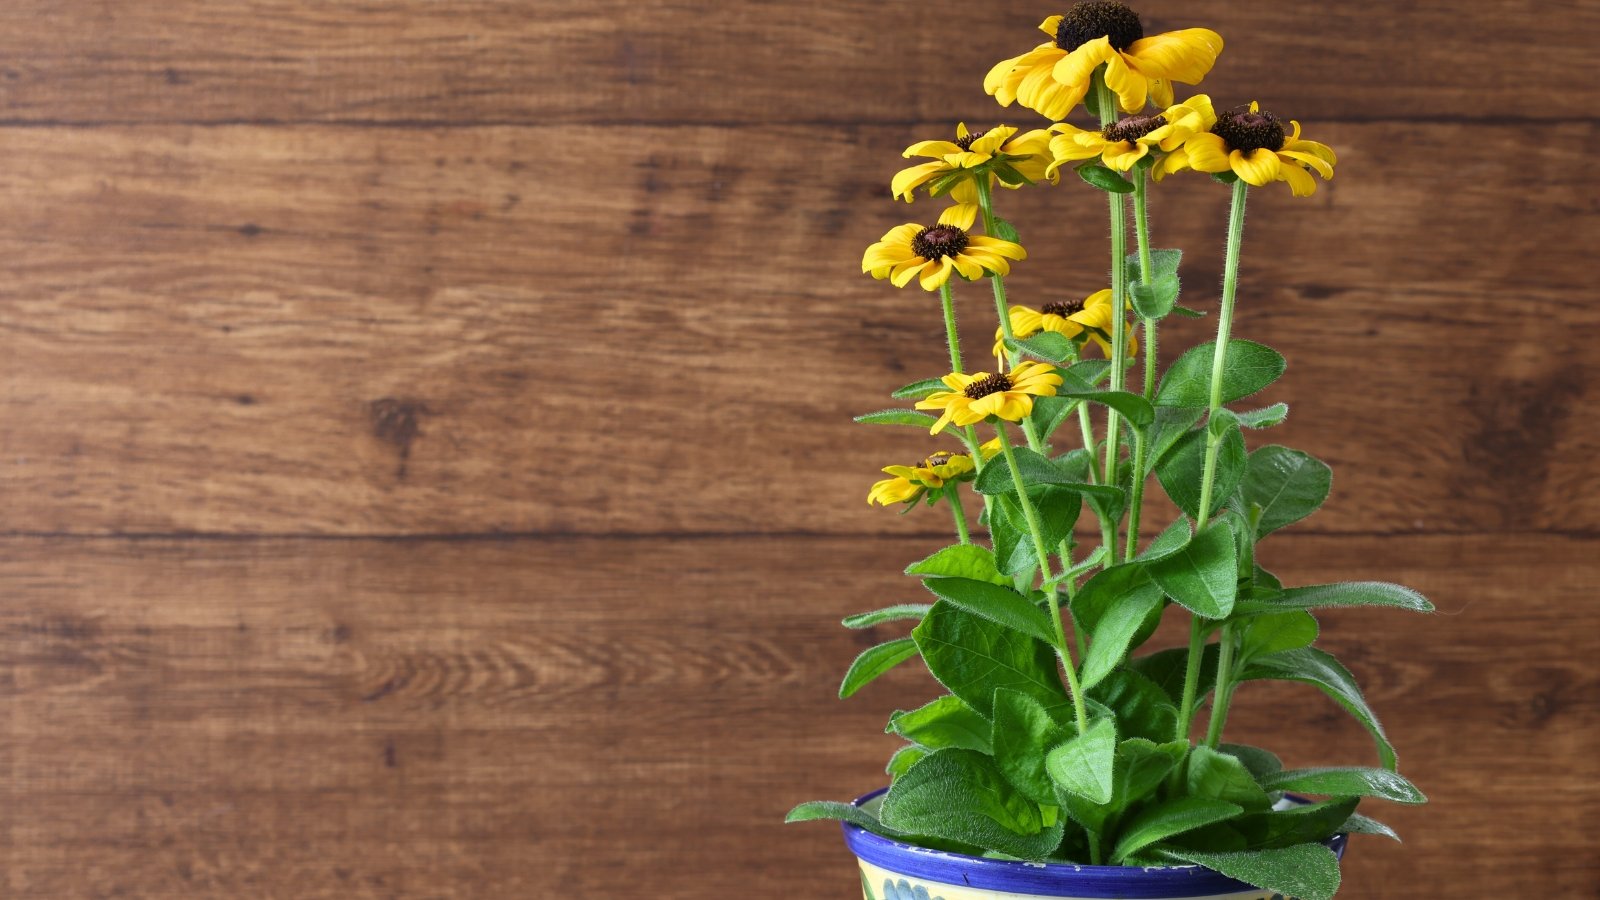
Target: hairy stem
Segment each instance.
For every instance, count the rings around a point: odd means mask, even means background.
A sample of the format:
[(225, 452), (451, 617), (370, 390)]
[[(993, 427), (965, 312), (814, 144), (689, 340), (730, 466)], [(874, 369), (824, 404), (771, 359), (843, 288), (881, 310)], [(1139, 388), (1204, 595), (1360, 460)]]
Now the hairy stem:
[[(1112, 306), (1110, 390), (1123, 390), (1126, 356), (1125, 311), (1127, 303), (1126, 273), (1124, 261), (1126, 250), (1125, 202), (1121, 194), (1108, 192), (1111, 262)], [(1120, 416), (1115, 409), (1108, 409), (1104, 471), (1105, 484), (1112, 486), (1118, 485), (1120, 431)], [(1102, 126), (1116, 122), (1118, 99), (1105, 82), (1102, 74), (1097, 74), (1094, 83)], [(1115, 541), (1118, 523), (1113, 520), (1109, 532), (1112, 543), (1108, 547), (1108, 562), (1116, 562)]]
[[(1226, 357), (1234, 313), (1238, 268), (1248, 185), (1242, 178), (1233, 185), (1223, 284), (1212, 369), (1208, 413), (1208, 425), (1222, 406), (1223, 378), (1226, 366)], [(1216, 430), (1208, 427), (1206, 452), (1203, 471), (1201, 495), (1197, 512), (1196, 533), (1204, 529), (1210, 519), (1218, 454), (1222, 438)]]
[(971, 544), (971, 538), (962, 502), (959, 495), (959, 485), (952, 483), (945, 492), (945, 496), (952, 510), (956, 528), (961, 544)]
[[(1124, 559), (1132, 560), (1138, 551), (1143, 497), (1147, 479), (1145, 471), (1146, 463), (1148, 429), (1136, 429), (1128, 523)], [(1152, 265), (1150, 246), (1147, 201), (1148, 174), (1142, 167), (1134, 170), (1134, 201), (1135, 229), (1140, 265), (1141, 282), (1149, 285)], [(1144, 335), (1144, 397), (1153, 401), (1157, 368), (1157, 320), (1143, 317)]]

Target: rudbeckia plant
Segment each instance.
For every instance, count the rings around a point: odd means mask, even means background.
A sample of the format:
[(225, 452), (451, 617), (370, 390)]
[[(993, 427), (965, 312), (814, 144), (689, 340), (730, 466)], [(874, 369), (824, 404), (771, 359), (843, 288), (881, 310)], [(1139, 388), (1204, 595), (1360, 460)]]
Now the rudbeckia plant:
[[(1083, 2), (1043, 23), (1052, 40), (992, 67), (983, 87), (1006, 107), (1015, 102), (1050, 119), (1034, 129), (1002, 124), (915, 143), (904, 155), (927, 159), (893, 175), (890, 196), (909, 202), (918, 191), (948, 205), (934, 223), (898, 225), (865, 250), (861, 271), (896, 287), (939, 292), (950, 368), (892, 391), (900, 405), (858, 417), (870, 425), (906, 426), (908, 465), (887, 465), (867, 501), (910, 511), (943, 501), (954, 521), (954, 541), (909, 564), (906, 596), (843, 622), (882, 638), (851, 663), (838, 693), (847, 698), (889, 670), (917, 660), (944, 690), (919, 707), (890, 714), (885, 730), (903, 742), (885, 765), (889, 786), (851, 802), (801, 803), (789, 820), (841, 819), (868, 898), (916, 895), (954, 900), (1113, 897), (1333, 898), (1349, 834), (1397, 836), (1366, 811), (1367, 802), (1423, 803), (1423, 794), (1398, 771), (1396, 752), (1350, 671), (1316, 644), (1321, 611), (1364, 606), (1427, 613), (1433, 606), (1413, 590), (1382, 582), (1287, 584), (1272, 572), (1267, 537), (1316, 513), (1331, 491), (1331, 469), (1311, 454), (1264, 439), (1289, 414), (1286, 404), (1252, 405), (1249, 399), (1285, 374), (1284, 356), (1235, 332), (1245, 207), (1253, 188), (1306, 197), (1335, 174), (1335, 151), (1301, 136), (1301, 125), (1253, 102), (1224, 105), (1201, 93), (1178, 100), (1173, 84), (1199, 84), (1217, 60), (1223, 39), (1205, 27), (1147, 36), (1138, 13), (1117, 2)], [(1271, 749), (1227, 739), (1233, 701), (1262, 681), (1292, 682), (1323, 694), (1372, 736), (1373, 760), (1288, 768)], [(1057, 191), (1062, 208), (1104, 200), (1109, 221), (1110, 265), (1060, 241), (1078, 276), (1027, 306), (1007, 296), (1011, 264), (1029, 265), (1017, 228), (998, 211), (996, 187)], [(1153, 244), (1149, 196), (1170, 177), (1203, 179), (1230, 196), (1228, 218), (1218, 223), (1223, 276), (1219, 293), (1180, 301), (1183, 252)], [(967, 365), (955, 323), (957, 295), (985, 280), (984, 297), (961, 298), (995, 314), (994, 364)], [(1159, 329), (1172, 316), (1209, 319), (1215, 336), (1162, 362)], [(1147, 490), (1162, 490), (1179, 512), (1171, 522), (1143, 523)], [(1162, 650), (1146, 646), (1164, 620), (1186, 639)], [(1055, 184), (1064, 167), (1079, 177)]]

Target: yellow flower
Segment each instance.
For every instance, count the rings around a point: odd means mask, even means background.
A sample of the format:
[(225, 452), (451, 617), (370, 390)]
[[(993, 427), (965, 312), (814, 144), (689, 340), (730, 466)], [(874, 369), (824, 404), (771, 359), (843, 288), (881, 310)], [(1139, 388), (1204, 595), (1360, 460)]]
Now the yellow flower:
[(1117, 95), (1121, 110), (1131, 113), (1141, 112), (1148, 100), (1161, 108), (1173, 104), (1172, 81), (1197, 85), (1211, 69), (1223, 47), (1222, 37), (1210, 29), (1194, 28), (1146, 37), (1139, 16), (1120, 2), (1080, 2), (1065, 14), (1046, 18), (1039, 28), (1052, 38), (1024, 54), (997, 63), (985, 77), (985, 90), (1004, 106), (1017, 102), (1053, 120), (1062, 120), (1087, 95), (1095, 69), (1105, 65), (1105, 82)]
[[(1026, 338), (1042, 332), (1052, 332), (1074, 339), (1084, 336), (1094, 341), (1110, 357), (1109, 338), (1112, 328), (1113, 302), (1111, 289), (1103, 289), (1077, 302), (1068, 301), (1048, 303), (1038, 311), (1025, 306), (1012, 306), (1008, 312), (1014, 338)], [(1137, 341), (1130, 326), (1125, 331), (1130, 356), (1137, 353)], [(997, 357), (1004, 357), (1003, 330), (997, 330), (994, 352)]]
[(949, 483), (966, 480), (976, 471), (969, 454), (941, 451), (930, 456), (914, 466), (891, 465), (881, 470), (893, 477), (873, 483), (866, 502), (887, 506), (893, 503), (914, 503), (925, 495), (930, 489), (937, 490)]
[(863, 257), (862, 271), (880, 280), (888, 278), (898, 287), (903, 287), (917, 277), (923, 290), (934, 291), (947, 282), (953, 270), (969, 280), (980, 278), (987, 272), (1004, 275), (1009, 273), (1009, 260), (1022, 260), (1027, 254), (1019, 244), (984, 235), (973, 235), (956, 225), (942, 224), (926, 227), (912, 223), (895, 227), (867, 249)]
[(1053, 396), (1062, 379), (1052, 366), (1032, 361), (1022, 361), (1008, 373), (952, 373), (941, 378), (950, 391), (935, 393), (915, 404), (918, 409), (940, 409), (944, 412), (929, 432), (936, 434), (953, 422), (959, 427), (975, 424), (992, 416), (1016, 423), (1031, 413), (1034, 396)]
[(1324, 144), (1302, 139), (1300, 123), (1290, 120), (1292, 131), (1286, 132), (1277, 115), (1261, 110), (1258, 103), (1253, 102), (1247, 107), (1239, 107), (1220, 113), (1208, 130), (1189, 137), (1180, 149), (1170, 154), (1154, 167), (1154, 174), (1158, 180), (1167, 174), (1187, 168), (1210, 173), (1231, 172), (1252, 186), (1260, 187), (1278, 181), (1288, 182), (1294, 196), (1311, 196), (1317, 188), (1312, 172), (1327, 180), (1333, 178), (1337, 157), (1333, 150)]
[(1125, 117), (1098, 130), (1084, 130), (1067, 123), (1056, 124), (1051, 130), (1058, 133), (1049, 143), (1054, 160), (1047, 168), (1047, 175), (1054, 177), (1062, 164), (1099, 156), (1107, 167), (1126, 172), (1152, 152), (1174, 150), (1195, 134), (1209, 129), (1215, 121), (1209, 96), (1198, 94), (1181, 104), (1170, 106), (1161, 113), (1151, 116), (1137, 115)]
[(973, 179), (986, 177), (991, 185), (1000, 184), (1012, 189), (1045, 177), (1050, 160), (1048, 131), (1040, 129), (1018, 135), (1016, 127), (1001, 125), (984, 131), (972, 132), (961, 122), (954, 141), (935, 140), (918, 142), (904, 150), (904, 157), (931, 157), (936, 161), (914, 165), (895, 174), (891, 187), (893, 196), (912, 203), (915, 188), (927, 185), (931, 196), (949, 192), (955, 203), (941, 215), (939, 222), (970, 230), (979, 211), (978, 191)]

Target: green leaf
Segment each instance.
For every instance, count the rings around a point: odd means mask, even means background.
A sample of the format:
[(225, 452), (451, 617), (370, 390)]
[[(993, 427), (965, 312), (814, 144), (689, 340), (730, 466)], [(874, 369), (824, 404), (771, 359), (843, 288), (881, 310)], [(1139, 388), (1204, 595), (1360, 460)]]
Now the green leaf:
[(1185, 306), (1181, 304), (1176, 304), (1172, 312), (1186, 318), (1202, 318), (1207, 315), (1205, 312)]
[(1030, 418), (1034, 425), (1042, 441), (1048, 441), (1055, 431), (1073, 415), (1080, 401), (1057, 396), (1035, 398)]
[(1131, 193), (1134, 189), (1133, 184), (1114, 171), (1102, 165), (1091, 163), (1079, 166), (1075, 170), (1082, 179), (1089, 184), (1103, 191), (1120, 194)]
[(886, 409), (854, 417), (855, 422), (870, 424), (885, 424), (914, 426), (924, 428), (929, 428), (937, 421), (937, 417), (920, 411), (903, 409)]
[(894, 753), (885, 767), (885, 773), (896, 779), (902, 775), (908, 770), (910, 766), (930, 753), (930, 749), (914, 744), (909, 744), (902, 747)]
[(913, 711), (896, 711), (890, 718), (885, 728), (886, 733), (895, 734), (923, 747), (934, 750), (955, 747), (977, 750), (986, 753), (990, 752), (990, 722), (957, 697), (952, 695), (944, 695)]
[(960, 609), (945, 601), (940, 601), (911, 633), (931, 674), (948, 689), (987, 718), (991, 717), (994, 690), (1008, 688), (1022, 691), (1049, 708), (1069, 701), (1058, 672), (1056, 655), (1049, 644)]
[[(1130, 660), (1129, 667), (1160, 687), (1174, 703), (1180, 702), (1187, 666), (1188, 651), (1185, 646), (1157, 652)], [(1196, 702), (1202, 701), (1215, 685), (1219, 649), (1219, 645), (1212, 643), (1206, 646), (1203, 652), (1197, 689)]]
[(797, 805), (785, 817), (785, 823), (793, 823), (823, 820), (834, 820), (848, 822), (876, 834), (895, 839), (901, 839), (907, 836), (905, 832), (886, 826), (869, 812), (862, 808), (853, 804), (833, 801), (811, 801)]
[(951, 390), (938, 378), (929, 378), (910, 383), (894, 391), (891, 396), (897, 399), (924, 399), (931, 394)]
[(1157, 248), (1149, 251), (1151, 259), (1151, 272), (1148, 279), (1141, 269), (1140, 258), (1137, 252), (1126, 254), (1128, 283), (1157, 279), (1168, 275), (1176, 276), (1182, 259), (1182, 250), (1177, 248)]
[(1426, 797), (1408, 780), (1396, 773), (1385, 769), (1361, 767), (1338, 767), (1301, 769), (1279, 772), (1262, 781), (1262, 786), (1269, 790), (1288, 791), (1342, 797), (1371, 797), (1407, 804), (1426, 804)]
[(1143, 565), (1151, 578), (1176, 602), (1198, 615), (1213, 619), (1226, 618), (1232, 612), (1237, 592), (1237, 577), (1236, 548), (1231, 530), (1225, 527), (1212, 527), (1196, 535), (1181, 549), (1168, 556)]
[(929, 604), (904, 604), (884, 608), (869, 612), (846, 617), (841, 623), (844, 627), (852, 629), (864, 629), (880, 624), (893, 621), (920, 620), (932, 606)]
[(1011, 222), (1002, 218), (996, 217), (994, 220), (995, 228), (993, 234), (996, 238), (1014, 243), (1019, 243), (1019, 235), (1017, 230)]
[(1092, 387), (1101, 383), (1109, 375), (1110, 367), (1109, 359), (1091, 359), (1082, 361), (1073, 364), (1067, 368), (1065, 375)]
[(1289, 409), (1288, 404), (1280, 402), (1264, 408), (1236, 414), (1241, 426), (1252, 429), (1261, 429), (1270, 428), (1280, 424), (1286, 419)]
[[(1107, 486), (1087, 484), (1077, 480), (1060, 465), (1025, 447), (1018, 447), (1013, 451), (1023, 482), (1027, 485), (1051, 485), (1066, 488), (1083, 495), (1120, 502), (1123, 494), (1119, 489)], [(989, 495), (1015, 494), (1016, 488), (1009, 466), (999, 457), (995, 457), (999, 464), (986, 465), (972, 484), (979, 493)]]
[(1125, 825), (1112, 853), (1112, 863), (1120, 863), (1130, 855), (1156, 843), (1186, 832), (1232, 818), (1242, 813), (1244, 809), (1234, 804), (1209, 798), (1188, 796), (1182, 797), (1146, 808)]
[(1092, 690), (1085, 690), (1090, 699), (1100, 703), (1112, 711), (1125, 738), (1143, 738), (1158, 742), (1171, 741), (1176, 731), (1178, 710), (1162, 689), (1147, 678), (1133, 670), (1124, 668), (1111, 673)]
[(1234, 185), (1238, 180), (1238, 176), (1234, 173), (1230, 171), (1222, 171), (1220, 172), (1210, 173), (1213, 180), (1226, 185)]
[(1006, 346), (1015, 351), (1051, 363), (1061, 363), (1076, 356), (1076, 348), (1070, 339), (1058, 333), (1052, 332), (1041, 332), (1028, 338), (1007, 338), (1003, 341)]
[(1049, 752), (1045, 764), (1048, 775), (1056, 787), (1098, 805), (1110, 804), (1113, 794), (1113, 771), (1117, 746), (1115, 722), (1107, 717), (1091, 722), (1087, 730)]
[(1122, 741), (1116, 752), (1113, 780), (1112, 799), (1108, 804), (1095, 804), (1071, 792), (1058, 791), (1058, 796), (1073, 819), (1087, 830), (1097, 833), (1105, 833), (1107, 820), (1121, 811), (1131, 807), (1155, 791), (1179, 763), (1187, 749), (1187, 742), (1170, 742), (1162, 744), (1139, 738)]
[(1045, 759), (1050, 749), (1074, 737), (1077, 728), (1071, 723), (1070, 705), (1048, 709), (1031, 696), (1014, 690), (1002, 689), (994, 693), (994, 718), (991, 739), (995, 761), (1011, 783), (1031, 799), (1041, 804), (1054, 805), (1056, 801), (1053, 786), (1046, 770)]
[(1310, 646), (1317, 638), (1319, 631), (1317, 622), (1309, 613), (1302, 610), (1293, 610), (1286, 612), (1255, 616), (1244, 620), (1240, 632), (1238, 663), (1242, 665), (1254, 659), (1271, 654)]
[(916, 763), (894, 783), (884, 800), (881, 812), (883, 822), (890, 827), (976, 845), (1023, 859), (1042, 859), (1055, 850), (1063, 837), (1062, 823), (1046, 828), (1040, 808), (1008, 783), (992, 758), (973, 750), (947, 749), (934, 752)]
[(1205, 414), (1205, 409), (1177, 407), (1157, 407), (1149, 433), (1147, 454), (1144, 474), (1148, 474), (1157, 464), (1161, 462), (1177, 443), (1187, 435)]
[(1027, 598), (1009, 588), (987, 582), (963, 578), (931, 577), (924, 580), (924, 585), (932, 592), (954, 606), (1053, 645), (1055, 641), (1054, 625), (1049, 615)]
[(1336, 833), (1367, 834), (1387, 837), (1397, 842), (1402, 842), (1398, 833), (1388, 826), (1378, 821), (1354, 812), (1336, 831)]
[(1137, 313), (1144, 319), (1158, 320), (1170, 314), (1180, 294), (1180, 280), (1174, 275), (1158, 275), (1151, 283), (1136, 282), (1129, 285), (1130, 299)]
[(871, 647), (861, 653), (851, 665), (840, 686), (839, 693), (841, 699), (850, 697), (861, 688), (900, 663), (918, 653), (915, 643), (909, 638), (901, 638)]
[[(1192, 518), (1198, 516), (1208, 432), (1197, 429), (1184, 435), (1156, 467), (1156, 475), (1163, 488), (1176, 505)], [(1246, 470), (1248, 456), (1242, 435), (1237, 428), (1231, 428), (1222, 439), (1217, 454), (1217, 462), (1213, 485), (1211, 512), (1217, 511), (1237, 487)]]
[(1024, 516), (1014, 496), (1001, 495), (994, 498), (988, 523), (998, 565), (1003, 575), (1020, 576), (1031, 571), (1037, 566), (1031, 540), (1027, 533)]
[(1154, 407), (1141, 395), (1125, 391), (1090, 391), (1086, 392), (1058, 391), (1056, 396), (1071, 399), (1085, 400), (1103, 405), (1118, 411), (1135, 427), (1142, 428), (1152, 423), (1155, 413)]
[(1239, 680), (1284, 680), (1300, 682), (1316, 686), (1359, 720), (1373, 736), (1384, 768), (1394, 772), (1397, 761), (1395, 752), (1377, 718), (1366, 702), (1350, 672), (1330, 655), (1315, 648), (1304, 648), (1262, 657), (1244, 668)]
[(1259, 783), (1266, 776), (1282, 770), (1283, 765), (1278, 756), (1270, 751), (1249, 745), (1226, 743), (1220, 743), (1217, 749), (1224, 753), (1236, 757)]
[(1239, 758), (1212, 749), (1202, 744), (1191, 749), (1186, 777), (1189, 794), (1222, 800), (1239, 805), (1246, 810), (1266, 810), (1272, 806), (1272, 801)]
[(1370, 606), (1395, 608), (1419, 612), (1434, 612), (1434, 606), (1418, 592), (1399, 585), (1379, 582), (1347, 582), (1293, 588), (1258, 599), (1254, 598), (1239, 605), (1239, 613), (1245, 615), (1300, 609)]
[[(1092, 625), (1084, 623), (1090, 638), (1088, 650), (1083, 656), (1079, 676), (1082, 690), (1088, 691), (1121, 665), (1135, 640), (1142, 631), (1146, 637), (1158, 623), (1163, 601), (1162, 589), (1138, 571), (1141, 582), (1137, 587), (1132, 587), (1113, 599), (1095, 619)], [(1089, 581), (1090, 585), (1119, 569), (1131, 568), (1124, 566), (1102, 571)], [(1089, 592), (1087, 584), (1080, 597)], [(1075, 601), (1073, 609), (1080, 607)]]
[(1261, 508), (1257, 520), (1257, 534), (1263, 536), (1305, 518), (1322, 506), (1331, 489), (1332, 471), (1326, 464), (1303, 452), (1276, 445), (1259, 448), (1250, 455), (1240, 488), (1247, 505)]
[[(1278, 379), (1286, 369), (1286, 362), (1278, 352), (1264, 345), (1246, 340), (1234, 339), (1229, 342), (1222, 381), (1222, 404), (1231, 403), (1260, 391)], [(1173, 363), (1161, 381), (1155, 400), (1156, 406), (1208, 407), (1210, 402), (1211, 376), (1216, 342), (1209, 342), (1189, 349)]]
[(904, 574), (916, 576), (946, 576), (991, 582), (995, 584), (1009, 584), (1010, 580), (999, 572), (992, 552), (987, 548), (974, 544), (955, 544), (944, 548), (906, 568)]
[(1287, 808), (1251, 813), (1228, 825), (1245, 839), (1247, 850), (1280, 848), (1299, 844), (1325, 841), (1337, 831), (1353, 812), (1359, 801), (1358, 797), (1336, 799), (1314, 804), (1296, 804)]
[(1139, 562), (1148, 563), (1168, 557), (1184, 548), (1192, 537), (1192, 529), (1187, 518), (1179, 517), (1158, 535), (1136, 558)]
[(1338, 860), (1330, 849), (1320, 844), (1308, 843), (1280, 849), (1257, 851), (1222, 853), (1204, 852), (1179, 848), (1161, 848), (1161, 853), (1168, 859), (1200, 865), (1261, 889), (1304, 900), (1333, 900), (1340, 883)]

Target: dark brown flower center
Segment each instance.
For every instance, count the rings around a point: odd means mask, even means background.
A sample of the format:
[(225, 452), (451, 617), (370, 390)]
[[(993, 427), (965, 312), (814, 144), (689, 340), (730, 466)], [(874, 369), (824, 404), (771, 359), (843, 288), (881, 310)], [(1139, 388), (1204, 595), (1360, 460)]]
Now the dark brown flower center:
[(1013, 386), (1009, 377), (1004, 373), (995, 373), (984, 378), (973, 382), (964, 389), (965, 396), (972, 400), (976, 400), (994, 393), (1010, 390)]
[(965, 455), (950, 451), (939, 451), (926, 458), (922, 463), (922, 467), (927, 468), (933, 468), (946, 465), (954, 458), (959, 455)]
[(1137, 14), (1120, 2), (1080, 2), (1073, 6), (1059, 21), (1055, 39), (1058, 47), (1069, 52), (1090, 41), (1102, 37), (1108, 37), (1110, 45), (1118, 51), (1126, 50), (1130, 45), (1144, 36), (1142, 24)]
[(973, 143), (980, 139), (987, 133), (988, 129), (970, 133), (964, 137), (959, 137), (953, 142), (964, 151), (970, 150)]
[(1262, 111), (1252, 112), (1248, 106), (1240, 106), (1220, 114), (1211, 132), (1224, 139), (1231, 149), (1248, 153), (1263, 148), (1275, 151), (1281, 149), (1285, 142), (1286, 132), (1279, 118), (1270, 112)]
[(959, 255), (969, 245), (969, 237), (963, 229), (950, 225), (938, 225), (922, 229), (911, 241), (912, 250), (918, 256), (931, 261)]
[(1065, 301), (1047, 303), (1042, 308), (1042, 313), (1052, 314), (1063, 318), (1084, 310), (1085, 304), (1083, 300)]
[(1138, 115), (1125, 117), (1105, 126), (1101, 132), (1105, 140), (1115, 142), (1132, 142), (1167, 124), (1163, 115), (1147, 116)]

